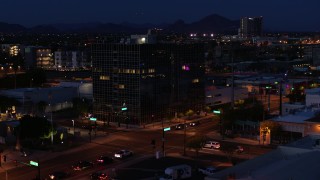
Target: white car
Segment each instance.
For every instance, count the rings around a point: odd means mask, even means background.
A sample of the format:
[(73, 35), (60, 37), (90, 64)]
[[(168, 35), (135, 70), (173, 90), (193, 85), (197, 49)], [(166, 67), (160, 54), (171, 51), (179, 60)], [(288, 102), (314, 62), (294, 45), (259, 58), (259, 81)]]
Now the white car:
[(204, 148), (219, 149), (220, 147), (220, 143), (215, 141), (208, 141), (204, 144)]
[(133, 152), (128, 150), (121, 150), (116, 153), (114, 155), (115, 158), (123, 158), (128, 157), (133, 155)]

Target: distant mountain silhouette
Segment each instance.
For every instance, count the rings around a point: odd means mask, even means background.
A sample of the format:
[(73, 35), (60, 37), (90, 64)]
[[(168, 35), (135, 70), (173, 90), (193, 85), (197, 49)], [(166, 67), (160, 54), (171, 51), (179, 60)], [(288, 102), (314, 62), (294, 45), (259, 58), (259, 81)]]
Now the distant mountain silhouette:
[(188, 24), (181, 20), (176, 21), (172, 24), (165, 24), (165, 23), (157, 25), (148, 23), (142, 24), (137, 24), (126, 22), (118, 24), (112, 23), (100, 23), (96, 22), (90, 23), (85, 23), (65, 24), (63, 23), (47, 25), (41, 25), (30, 28), (26, 28), (20, 25), (4, 23), (0, 23), (0, 32), (7, 33), (11, 32), (15, 33), (19, 32), (36, 33), (51, 33), (66, 32), (89, 33), (146, 33), (148, 29), (153, 28), (160, 28), (167, 32), (190, 33), (194, 32), (201, 33), (211, 33), (232, 32), (236, 32), (239, 27), (239, 20), (230, 20), (217, 14), (213, 14), (203, 18), (198, 21)]
[(63, 23), (51, 24), (51, 26), (59, 30), (59, 31), (66, 32), (78, 31), (82, 29), (95, 28), (101, 24), (103, 23), (97, 22), (91, 22), (89, 23), (70, 23), (72, 24)]
[(60, 31), (54, 27), (50, 25), (40, 25), (27, 29), (27, 32), (32, 33), (59, 33)]
[(1, 32), (4, 33), (16, 33), (23, 32), (27, 30), (28, 29), (24, 27), (24, 26), (16, 24), (10, 24), (2, 22), (0, 22), (0, 34)]
[(194, 32), (203, 33), (208, 33), (213, 32), (211, 33), (231, 32), (236, 32), (239, 27), (239, 20), (230, 20), (226, 18), (216, 14), (214, 14), (203, 18), (198, 21), (188, 24), (184, 23), (184, 21), (180, 20), (171, 25), (166, 28), (167, 31), (177, 32), (184, 33), (190, 33)]

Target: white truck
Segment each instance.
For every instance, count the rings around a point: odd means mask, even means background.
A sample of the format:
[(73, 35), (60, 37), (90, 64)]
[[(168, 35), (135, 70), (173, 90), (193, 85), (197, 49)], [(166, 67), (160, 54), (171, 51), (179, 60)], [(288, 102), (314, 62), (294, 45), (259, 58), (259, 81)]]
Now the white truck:
[(172, 180), (183, 179), (190, 178), (191, 176), (191, 170), (192, 172), (191, 166), (185, 164), (181, 164), (183, 165), (180, 165), (169, 167), (165, 169), (165, 175), (159, 178), (161, 179), (158, 180)]

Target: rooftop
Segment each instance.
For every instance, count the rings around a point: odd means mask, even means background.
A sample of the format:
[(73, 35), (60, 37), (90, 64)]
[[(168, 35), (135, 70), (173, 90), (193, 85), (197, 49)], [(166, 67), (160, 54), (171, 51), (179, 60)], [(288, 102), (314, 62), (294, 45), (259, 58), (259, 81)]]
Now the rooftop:
[(280, 146), (275, 150), (263, 155), (218, 172), (210, 177), (206, 177), (207, 180), (212, 179), (224, 179), (231, 174), (235, 175), (236, 179), (247, 180), (259, 179), (260, 180), (266, 180), (273, 179), (271, 180), (294, 179), (319, 179), (320, 172), (318, 169), (318, 160), (320, 157), (320, 148), (315, 147), (315, 141), (320, 138), (320, 136), (308, 136), (293, 143), (284, 146)]
[(304, 121), (306, 121), (314, 117), (315, 117), (315, 111), (314, 111), (307, 109), (308, 110), (302, 111), (296, 112), (296, 113), (283, 116), (279, 116), (273, 119), (272, 120), (280, 122), (284, 122), (297, 123), (304, 123)]

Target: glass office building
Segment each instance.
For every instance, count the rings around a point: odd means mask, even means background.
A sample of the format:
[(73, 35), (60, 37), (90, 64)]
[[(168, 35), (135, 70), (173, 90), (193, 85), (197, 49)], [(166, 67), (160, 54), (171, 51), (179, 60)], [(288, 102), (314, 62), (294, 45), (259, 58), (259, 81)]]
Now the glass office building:
[(204, 102), (204, 44), (160, 44), (116, 44), (98, 43), (92, 45), (93, 81), (94, 110), (93, 111), (94, 115), (98, 120), (124, 123), (140, 125), (174, 117), (178, 113), (183, 113), (189, 109), (196, 110), (200, 110)]

